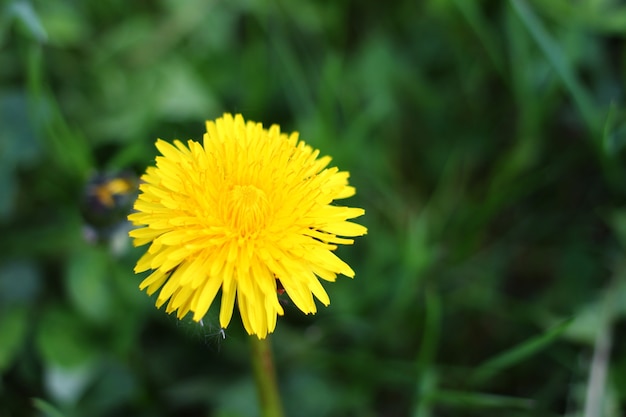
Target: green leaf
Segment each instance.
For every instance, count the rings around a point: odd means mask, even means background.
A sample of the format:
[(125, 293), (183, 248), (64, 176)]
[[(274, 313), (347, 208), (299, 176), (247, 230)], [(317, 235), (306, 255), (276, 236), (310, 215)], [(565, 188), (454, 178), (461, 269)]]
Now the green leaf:
[(52, 307), (45, 310), (38, 328), (36, 338), (36, 345), (45, 363), (49, 365), (56, 365), (67, 368), (72, 368), (91, 361), (98, 352), (98, 346), (89, 338), (88, 329), (78, 316), (70, 311), (59, 307)]
[(42, 288), (42, 278), (40, 270), (33, 259), (23, 260), (12, 260), (4, 264), (0, 264), (0, 305), (20, 305), (22, 306), (34, 303)]
[(32, 166), (38, 159), (41, 154), (41, 148), (39, 144), (29, 116), (27, 98), (24, 92), (17, 91), (0, 91), (0, 124), (2, 128), (0, 132), (0, 220), (9, 219), (13, 213), (17, 200), (19, 187), (17, 169), (26, 166)]
[(16, 354), (19, 350), (23, 343), (27, 328), (28, 320), (28, 310), (24, 307), (17, 307), (7, 311), (3, 311), (0, 315), (0, 335), (2, 335), (0, 342), (0, 372), (10, 366)]
[(78, 45), (82, 41), (89, 36), (89, 27), (88, 22), (81, 13), (85, 10), (68, 2), (48, 2), (39, 5), (40, 19), (47, 32), (50, 44), (65, 47), (72, 45)]
[(96, 374), (96, 367), (90, 363), (84, 363), (70, 367), (63, 367), (52, 364), (46, 367), (44, 371), (44, 382), (47, 390), (50, 396), (60, 403), (70, 405), (75, 405), (84, 393), (86, 389), (92, 382)]
[(43, 42), (47, 41), (48, 35), (40, 20), (31, 3), (27, 1), (14, 1), (9, 7), (9, 14), (12, 14), (18, 21), (22, 23), (32, 37), (38, 41)]
[(87, 247), (73, 254), (69, 260), (68, 269), (66, 275), (66, 283), (70, 298), (78, 310), (88, 318), (96, 322), (101, 323), (105, 322), (110, 316), (111, 310), (111, 286), (107, 281), (110, 277), (108, 265), (108, 255), (99, 248), (91, 247)]

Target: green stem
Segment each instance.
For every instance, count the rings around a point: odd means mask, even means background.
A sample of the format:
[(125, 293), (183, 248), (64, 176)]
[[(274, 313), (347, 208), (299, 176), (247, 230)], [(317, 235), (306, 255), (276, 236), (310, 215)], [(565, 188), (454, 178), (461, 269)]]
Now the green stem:
[(259, 396), (262, 417), (283, 417), (283, 412), (278, 389), (276, 376), (270, 344), (268, 339), (259, 340), (256, 336), (250, 336), (252, 363)]

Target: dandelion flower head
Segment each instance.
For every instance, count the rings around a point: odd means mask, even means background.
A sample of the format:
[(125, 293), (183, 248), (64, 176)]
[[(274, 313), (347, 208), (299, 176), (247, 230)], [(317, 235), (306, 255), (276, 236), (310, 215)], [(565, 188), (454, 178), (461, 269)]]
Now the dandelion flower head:
[(284, 313), (277, 294), (283, 290), (297, 307), (306, 314), (317, 312), (313, 296), (326, 306), (331, 302), (319, 280), (334, 281), (339, 273), (352, 278), (355, 271), (333, 253), (338, 244), (353, 244), (351, 237), (365, 235), (367, 228), (347, 220), (364, 215), (364, 209), (333, 205), (334, 201), (355, 195), (355, 189), (348, 184), (349, 172), (327, 167), (331, 157), (319, 157), (319, 152), (299, 140), (297, 131), (287, 136), (276, 124), (265, 130), (260, 123), (245, 121), (241, 115), (226, 114), (214, 121), (207, 121), (203, 143), (190, 140), (185, 144), (176, 140), (173, 145), (158, 139), (156, 146), (161, 154), (142, 177), (141, 192), (128, 219), (137, 227), (130, 232), (136, 246), (150, 245), (135, 267), (135, 273), (152, 271), (139, 287), (150, 295), (160, 289), (156, 302), (157, 308), (167, 303), (166, 311), (182, 318), (191, 312), (195, 321), (201, 321), (221, 289), (219, 321), (224, 329), (230, 323), (236, 299), (243, 325), (248, 333), (263, 338), (275, 329), (277, 316)]

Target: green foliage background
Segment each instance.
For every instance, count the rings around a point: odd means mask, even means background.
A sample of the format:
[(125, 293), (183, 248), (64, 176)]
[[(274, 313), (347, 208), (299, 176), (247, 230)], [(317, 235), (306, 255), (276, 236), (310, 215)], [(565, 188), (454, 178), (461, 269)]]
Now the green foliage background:
[(272, 337), (285, 408), (289, 416), (622, 416), (626, 405), (626, 347), (624, 343), (626, 287), (626, 114), (624, 105), (626, 6), (614, 0), (438, 0), (381, 2), (333, 1), (218, 1), (184, 0), (136, 1), (7, 0), (0, 10), (0, 416), (194, 416), (249, 417), (258, 415), (246, 337), (236, 317), (222, 338), (213, 310), (202, 326), (168, 316), (137, 288), (141, 279), (131, 269), (143, 250), (132, 248), (125, 236), (124, 210), (109, 213), (100, 244), (86, 238), (93, 207), (85, 201), (86, 185), (97, 174), (140, 173), (155, 159), (154, 139), (200, 139), (205, 121), (229, 112), (301, 133), (301, 137), (350, 173), (358, 192), (349, 205), (365, 208), (369, 234), (339, 252), (358, 274), (326, 286), (333, 303), (315, 316), (304, 316), (290, 306)]

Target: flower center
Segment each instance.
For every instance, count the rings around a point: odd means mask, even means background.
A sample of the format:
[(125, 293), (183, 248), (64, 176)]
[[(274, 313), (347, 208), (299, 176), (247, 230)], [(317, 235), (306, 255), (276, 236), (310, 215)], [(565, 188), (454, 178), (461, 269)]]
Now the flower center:
[(270, 209), (268, 199), (264, 191), (252, 185), (236, 185), (227, 193), (226, 200), (226, 216), (234, 230), (239, 231), (240, 235), (244, 237), (248, 237), (265, 226)]

